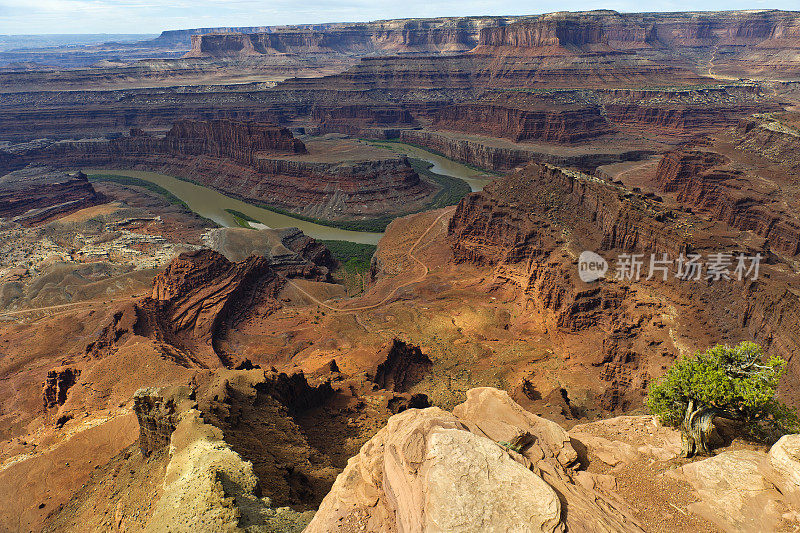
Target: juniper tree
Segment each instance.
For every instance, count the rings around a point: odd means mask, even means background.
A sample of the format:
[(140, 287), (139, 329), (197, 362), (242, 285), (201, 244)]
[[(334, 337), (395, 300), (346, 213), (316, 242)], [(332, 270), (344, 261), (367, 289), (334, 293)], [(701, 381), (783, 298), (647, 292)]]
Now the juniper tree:
[(650, 385), (647, 403), (651, 411), (665, 424), (680, 428), (682, 439), (682, 455), (687, 458), (697, 454), (710, 455), (709, 440), (715, 416), (740, 422), (745, 430), (758, 435), (778, 435), (797, 430), (798, 420), (796, 413), (776, 399), (775, 390), (787, 362), (776, 356), (767, 357), (759, 345), (752, 342), (743, 342), (734, 347), (720, 345), (681, 359), (659, 380)]

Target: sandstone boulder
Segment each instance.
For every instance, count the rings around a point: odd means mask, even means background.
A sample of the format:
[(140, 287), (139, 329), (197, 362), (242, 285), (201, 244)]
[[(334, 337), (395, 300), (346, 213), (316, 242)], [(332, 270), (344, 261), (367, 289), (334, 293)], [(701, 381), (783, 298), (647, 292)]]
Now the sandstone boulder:
[(501, 447), (484, 437), (472, 433), (453, 415), (437, 408), (408, 410), (391, 418), (387, 426), (362, 448), (360, 453), (349, 461), (345, 471), (340, 475), (308, 528), (308, 532), (348, 531), (353, 528), (371, 531), (549, 531), (560, 530), (560, 502), (554, 491), (538, 476), (509, 457)]
[(770, 450), (768, 456), (768, 461), (771, 468), (767, 470), (767, 477), (783, 495), (789, 505), (800, 511), (800, 434), (783, 436)]
[(457, 406), (453, 412), (462, 421), (471, 423), (477, 426), (478, 432), (493, 440), (510, 443), (520, 434), (529, 433), (535, 438), (537, 446), (531, 446), (521, 452), (534, 463), (542, 459), (553, 459), (563, 467), (571, 466), (578, 457), (570, 442), (570, 435), (556, 423), (528, 412), (511, 399), (507, 392), (492, 388), (485, 387), (472, 389), (467, 394), (467, 401)]
[(774, 486), (764, 478), (765, 457), (763, 453), (749, 450), (726, 451), (716, 456), (689, 464), (667, 474), (688, 481), (698, 494), (700, 501), (690, 505), (689, 510), (707, 519), (726, 531), (744, 532), (781, 530), (786, 519), (792, 520), (789, 507)]
[(649, 460), (667, 461), (678, 456), (681, 447), (680, 434), (677, 430), (661, 425), (654, 416), (621, 416), (575, 426), (569, 431), (574, 446), (590, 450), (593, 457), (611, 466), (630, 464), (636, 461)]

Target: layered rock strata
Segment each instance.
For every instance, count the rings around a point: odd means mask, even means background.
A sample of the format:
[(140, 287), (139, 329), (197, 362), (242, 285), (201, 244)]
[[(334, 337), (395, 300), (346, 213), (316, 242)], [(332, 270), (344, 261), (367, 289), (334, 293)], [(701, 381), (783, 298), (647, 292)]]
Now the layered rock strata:
[[(182, 35), (181, 38), (191, 37), (191, 49), (184, 57), (235, 57), (286, 54), (334, 54), (363, 55), (372, 53), (403, 52), (449, 53), (469, 50), (478, 43), (480, 33), (483, 28), (497, 26), (518, 20), (523, 17), (488, 17), (464, 17), (425, 19), (402, 19), (353, 24), (341, 23), (274, 27), (230, 28), (211, 28), (192, 30), (193, 35)], [(166, 32), (162, 39), (174, 39), (177, 34)]]
[(272, 246), (277, 253), (282, 247), (287, 253), (252, 255), (237, 263), (231, 262), (218, 252), (207, 249), (184, 253), (175, 258), (165, 271), (154, 278), (152, 295), (126, 307), (115, 314), (113, 320), (86, 349), (86, 353), (98, 359), (112, 353), (133, 335), (148, 337), (160, 342), (173, 360), (183, 366), (204, 368), (233, 367), (240, 363), (220, 344), (231, 328), (269, 313), (281, 306), (277, 297), (289, 278), (300, 278), (323, 282), (330, 280), (329, 269), (324, 265), (332, 262), (329, 253), (322, 253), (306, 239), (298, 238), (295, 232), (286, 232), (285, 238), (280, 245)]
[(668, 153), (661, 159), (656, 170), (655, 182), (663, 191), (675, 193), (677, 200), (703, 210), (716, 220), (720, 220), (733, 227), (752, 232), (766, 239), (769, 249), (776, 253), (791, 257), (800, 254), (800, 220), (793, 211), (784, 206), (799, 201), (777, 183), (768, 183), (764, 180), (748, 175), (747, 171), (731, 166), (726, 158), (716, 152), (705, 150), (701, 146), (694, 149), (689, 148)]
[(778, 120), (765, 120), (741, 120), (736, 128), (737, 148), (746, 151), (756, 154), (784, 166), (794, 173), (800, 172), (800, 158), (798, 154), (800, 150), (800, 132), (795, 127), (784, 125)]
[[(779, 265), (760, 278), (705, 283), (668, 279), (651, 289), (640, 290), (648, 274), (644, 267), (641, 282), (611, 279), (587, 284), (577, 277), (576, 257), (585, 249), (612, 257), (614, 253), (633, 253), (667, 255), (674, 260), (679, 254), (724, 252), (754, 254), (765, 249), (751, 247), (693, 216), (667, 209), (662, 202), (587, 175), (544, 165), (531, 165), (463, 199), (449, 223), (449, 237), (455, 260), (491, 267), (487, 285), (492, 289), (511, 288), (548, 331), (574, 357), (585, 358), (589, 364), (602, 367), (601, 378), (608, 384), (600, 402), (603, 409), (613, 409), (640, 403), (650, 380), (671, 363), (671, 339), (664, 336), (664, 319), (674, 313), (676, 304), (687, 314), (698, 312), (703, 316), (690, 319), (705, 324), (691, 333), (700, 336), (694, 342), (711, 344), (752, 338), (790, 362), (780, 392), (790, 401), (797, 401), (796, 385), (800, 375), (799, 300), (786, 296), (797, 289), (799, 280)], [(710, 302), (700, 310), (685, 308), (686, 301)], [(660, 296), (654, 300), (637, 301), (655, 289)], [(585, 338), (596, 336), (599, 346), (588, 348)], [(571, 343), (572, 334), (579, 334), (584, 341)]]
[(573, 105), (557, 106), (545, 99), (526, 97), (501, 93), (493, 97), (447, 107), (435, 113), (434, 125), (438, 128), (464, 131), (496, 137), (505, 137), (517, 142), (526, 140), (562, 143), (572, 143), (586, 139), (595, 138), (611, 132), (612, 128), (597, 107)]
[(79, 172), (75, 173), (64, 172), (50, 167), (32, 166), (0, 176), (0, 217), (10, 219), (27, 224), (35, 224), (94, 205), (99, 202), (99, 197), (85, 175)]
[(510, 146), (500, 145), (490, 138), (480, 137), (459, 138), (444, 132), (425, 130), (402, 130), (398, 132), (401, 141), (439, 152), (452, 159), (492, 171), (505, 172), (532, 162), (550, 163), (556, 165), (574, 167), (587, 170), (613, 162), (637, 160), (653, 153), (650, 149), (616, 149), (612, 147), (602, 147), (595, 150), (588, 150), (581, 152), (560, 154), (539, 146), (520, 144)]
[(627, 51), (666, 47), (677, 48), (692, 48), (720, 46), (756, 46), (760, 48), (775, 48), (796, 46), (796, 39), (800, 34), (800, 17), (794, 12), (772, 10), (712, 12), (699, 15), (688, 13), (621, 13), (600, 10), (591, 12), (569, 13), (550, 13), (504, 26), (490, 27), (480, 30), (479, 47), (509, 47), (566, 53), (579, 49), (585, 52), (604, 53), (612, 50)]

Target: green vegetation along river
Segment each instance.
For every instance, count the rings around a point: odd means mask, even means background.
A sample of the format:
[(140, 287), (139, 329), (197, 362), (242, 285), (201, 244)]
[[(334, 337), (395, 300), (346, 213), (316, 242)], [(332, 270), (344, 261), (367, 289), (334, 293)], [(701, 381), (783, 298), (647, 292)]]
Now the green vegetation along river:
[(365, 141), (370, 144), (391, 150), (397, 153), (405, 154), (412, 158), (423, 160), (433, 164), (429, 171), (458, 178), (468, 183), (473, 192), (482, 190), (484, 186), (492, 181), (494, 177), (479, 169), (471, 167), (448, 158), (413, 145), (394, 141)]

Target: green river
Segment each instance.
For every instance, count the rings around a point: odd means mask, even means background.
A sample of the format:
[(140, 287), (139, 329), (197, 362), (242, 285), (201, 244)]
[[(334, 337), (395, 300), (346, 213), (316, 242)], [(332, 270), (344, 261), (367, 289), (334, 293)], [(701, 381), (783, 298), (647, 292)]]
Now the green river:
[[(187, 204), (190, 209), (199, 215), (212, 220), (225, 227), (238, 227), (235, 217), (225, 209), (237, 211), (249, 216), (270, 228), (296, 227), (315, 239), (328, 240), (342, 240), (365, 244), (376, 244), (383, 233), (362, 232), (347, 230), (317, 224), (268, 210), (225, 195), (215, 190), (198, 184), (162, 174), (151, 172), (130, 170), (84, 169), (85, 174), (111, 174), (136, 178), (159, 185)], [(473, 191), (480, 190), (492, 180), (476, 170), (448, 159), (413, 146), (397, 143), (390, 143), (382, 146), (418, 159), (424, 160), (433, 164), (432, 171), (462, 179), (468, 183)]]

